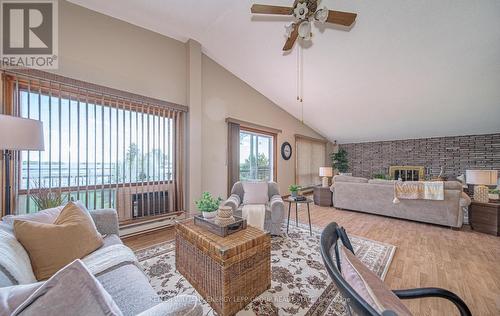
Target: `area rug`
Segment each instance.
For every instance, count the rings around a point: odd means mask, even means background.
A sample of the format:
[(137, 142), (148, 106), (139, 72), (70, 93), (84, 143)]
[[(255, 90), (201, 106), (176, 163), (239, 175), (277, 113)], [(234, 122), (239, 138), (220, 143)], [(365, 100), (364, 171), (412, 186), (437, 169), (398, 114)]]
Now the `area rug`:
[[(271, 256), (272, 276), (271, 288), (256, 298), (236, 315), (346, 315), (344, 300), (332, 282), (324, 267), (320, 253), (320, 230), (315, 228), (311, 237), (307, 226), (291, 227), (288, 236), (272, 238)], [(209, 305), (184, 278), (181, 274), (175, 270), (175, 241), (169, 241), (144, 249), (136, 251), (136, 255), (149, 278), (153, 287), (164, 301), (180, 294), (188, 294), (197, 295), (203, 303), (204, 315), (216, 315)], [(358, 258), (380, 277), (384, 279), (394, 254), (396, 247), (391, 245), (355, 236), (350, 236), (352, 245)]]

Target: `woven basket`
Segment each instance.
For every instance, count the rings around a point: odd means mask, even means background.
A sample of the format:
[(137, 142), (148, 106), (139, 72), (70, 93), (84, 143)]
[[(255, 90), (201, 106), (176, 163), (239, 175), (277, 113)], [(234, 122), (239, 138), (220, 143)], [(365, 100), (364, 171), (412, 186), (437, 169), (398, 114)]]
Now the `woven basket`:
[(271, 281), (271, 259), (270, 252), (271, 246), (270, 235), (256, 228), (248, 226), (245, 230), (240, 231), (225, 237), (215, 235), (194, 224), (192, 220), (176, 224), (176, 268), (211, 306), (218, 314), (223, 316), (235, 314), (255, 298), (270, 287)]

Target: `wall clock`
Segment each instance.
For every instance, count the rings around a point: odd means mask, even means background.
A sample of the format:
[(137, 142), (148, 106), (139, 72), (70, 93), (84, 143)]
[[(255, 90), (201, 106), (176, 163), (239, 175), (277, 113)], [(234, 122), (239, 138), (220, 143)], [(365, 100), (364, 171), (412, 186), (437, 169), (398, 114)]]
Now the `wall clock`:
[(281, 153), (282, 157), (284, 160), (288, 160), (291, 158), (292, 152), (292, 148), (289, 142), (284, 142), (281, 146)]

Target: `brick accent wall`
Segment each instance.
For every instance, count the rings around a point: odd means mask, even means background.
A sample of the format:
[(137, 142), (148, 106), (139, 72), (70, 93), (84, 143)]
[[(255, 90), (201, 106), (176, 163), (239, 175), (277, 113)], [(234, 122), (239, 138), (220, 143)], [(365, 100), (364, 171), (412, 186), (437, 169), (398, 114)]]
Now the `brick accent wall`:
[(438, 176), (442, 165), (444, 169), (444, 175), (450, 180), (455, 180), (456, 175), (465, 174), (465, 169), (487, 169), (500, 170), (500, 133), (495, 134), (477, 135), (401, 140), (360, 143), (340, 144), (339, 146), (348, 152), (349, 170), (355, 176), (370, 178), (377, 173), (388, 174), (389, 166), (396, 165), (412, 165), (425, 167), (426, 179)]

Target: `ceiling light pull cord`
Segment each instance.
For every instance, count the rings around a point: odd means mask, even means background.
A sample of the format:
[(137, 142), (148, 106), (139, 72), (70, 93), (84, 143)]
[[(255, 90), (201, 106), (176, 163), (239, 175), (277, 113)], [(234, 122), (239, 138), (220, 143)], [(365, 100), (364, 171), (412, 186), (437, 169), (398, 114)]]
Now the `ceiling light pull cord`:
[(297, 73), (296, 80), (296, 96), (297, 102), (300, 102), (300, 64), (300, 60), (299, 49), (297, 49), (296, 57), (296, 69)]
[(298, 68), (300, 69), (299, 74), (300, 74), (298, 79), (299, 83), (299, 92), (300, 98), (299, 100), (301, 108), (301, 120), (303, 124), (304, 122), (304, 108), (303, 97), (304, 99), (303, 90), (303, 79), (304, 75), (303, 74), (304, 70), (303, 63), (303, 50), (302, 46), (298, 45), (298, 52), (300, 56), (299, 62), (299, 66)]
[(296, 98), (301, 110), (301, 121), (303, 124), (304, 120), (304, 116), (303, 95), (303, 48), (299, 45), (297, 45), (296, 64), (297, 69), (296, 86), (296, 93), (297, 97)]

